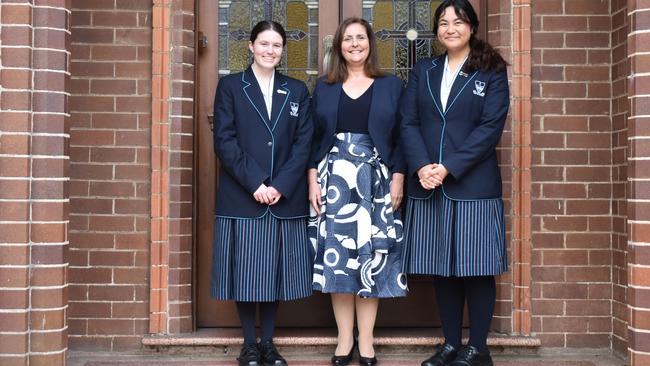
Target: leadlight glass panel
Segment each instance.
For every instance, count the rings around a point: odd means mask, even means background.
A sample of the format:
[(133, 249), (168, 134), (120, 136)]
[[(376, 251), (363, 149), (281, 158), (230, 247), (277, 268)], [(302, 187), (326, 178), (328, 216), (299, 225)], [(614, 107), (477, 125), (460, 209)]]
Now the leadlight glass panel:
[(438, 42), (432, 30), (433, 24), (432, 17), (441, 0), (428, 1), (424, 0), (364, 0), (362, 13), (365, 19), (371, 23), (377, 39), (378, 54), (381, 67), (406, 81), (409, 71), (419, 59), (440, 55), (444, 51)]
[(252, 62), (248, 46), (250, 31), (257, 22), (267, 19), (275, 21), (283, 25), (287, 33), (287, 41), (282, 60), (277, 68), (282, 72), (297, 79), (303, 80), (312, 90), (316, 82), (318, 71), (318, 1), (266, 0), (261, 1), (237, 0), (219, 2), (219, 67), (219, 74), (224, 75), (244, 70)]

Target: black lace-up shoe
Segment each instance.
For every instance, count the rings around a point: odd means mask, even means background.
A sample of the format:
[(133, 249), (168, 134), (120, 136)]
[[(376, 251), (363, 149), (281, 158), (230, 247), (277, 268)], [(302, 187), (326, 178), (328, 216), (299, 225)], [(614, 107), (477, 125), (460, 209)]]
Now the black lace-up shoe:
[(260, 357), (260, 352), (257, 344), (245, 344), (242, 348), (239, 356), (236, 360), (239, 362), (239, 366), (260, 366), (262, 365)]
[(272, 341), (268, 341), (261, 343), (259, 347), (262, 361), (264, 366), (287, 366), (287, 362), (280, 354), (275, 346)]
[(476, 347), (470, 346), (464, 346), (458, 353), (456, 357), (448, 366), (493, 366), (493, 362), (490, 355), (489, 351), (487, 349), (481, 353)]
[(444, 366), (456, 358), (457, 354), (457, 349), (451, 345), (446, 343), (438, 346), (435, 354), (421, 363), (421, 366)]

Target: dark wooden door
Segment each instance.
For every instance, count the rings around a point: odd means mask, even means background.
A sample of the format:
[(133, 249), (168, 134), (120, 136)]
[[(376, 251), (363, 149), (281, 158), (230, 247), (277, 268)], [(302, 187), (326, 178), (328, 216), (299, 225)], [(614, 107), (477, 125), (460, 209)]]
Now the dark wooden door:
[[(196, 191), (195, 280), (195, 317), (197, 327), (237, 327), (239, 323), (234, 303), (214, 300), (210, 295), (210, 282), (215, 194), (218, 183), (216, 177), (217, 160), (213, 152), (210, 116), (212, 112), (213, 98), (219, 75), (241, 70), (249, 64), (247, 44), (249, 29), (259, 20), (272, 19), (283, 24), (287, 30), (288, 42), (280, 68), (290, 76), (303, 80), (312, 88), (320, 72), (323, 56), (340, 21), (350, 16), (360, 16), (372, 23), (378, 39), (378, 52), (382, 68), (406, 80), (409, 70), (418, 59), (439, 53), (431, 30), (433, 13), (440, 1), (409, 0), (364, 2), (359, 0), (295, 1), (288, 0), (234, 1), (198, 0), (198, 14), (199, 46), (196, 85), (197, 98), (195, 132)], [(407, 298), (382, 300), (377, 321), (377, 327), (430, 327), (439, 325), (430, 278), (410, 276), (409, 281), (410, 292)], [(278, 327), (334, 327), (335, 323), (328, 296), (316, 292), (312, 297), (281, 304), (278, 316)], [(481, 15), (486, 8), (477, 0), (472, 2)]]

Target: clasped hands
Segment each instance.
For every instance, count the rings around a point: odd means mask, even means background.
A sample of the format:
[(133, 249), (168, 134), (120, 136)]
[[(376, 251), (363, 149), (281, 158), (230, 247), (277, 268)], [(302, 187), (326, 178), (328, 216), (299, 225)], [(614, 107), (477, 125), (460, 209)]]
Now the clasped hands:
[(419, 179), (420, 184), (424, 189), (429, 190), (433, 189), (441, 185), (445, 178), (449, 173), (447, 169), (441, 164), (432, 163), (424, 166), (420, 168), (417, 172)]
[(266, 186), (265, 184), (261, 184), (258, 189), (252, 194), (256, 201), (263, 204), (272, 205), (276, 204), (280, 199), (283, 195), (278, 190), (271, 186)]

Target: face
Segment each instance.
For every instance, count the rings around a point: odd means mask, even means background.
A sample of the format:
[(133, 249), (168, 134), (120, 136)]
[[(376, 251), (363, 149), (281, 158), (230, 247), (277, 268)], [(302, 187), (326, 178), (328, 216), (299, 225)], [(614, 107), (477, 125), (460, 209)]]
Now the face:
[(259, 67), (265, 69), (274, 69), (277, 65), (280, 62), (283, 50), (283, 41), (280, 34), (272, 30), (266, 30), (259, 33), (254, 42), (249, 42), (249, 49), (252, 53), (254, 57), (254, 63)]
[(450, 6), (445, 9), (440, 18), (437, 34), (438, 39), (447, 50), (454, 51), (459, 51), (469, 47), (470, 37), (472, 33), (470, 24), (464, 21), (457, 16), (454, 8)]
[(343, 57), (346, 61), (347, 64), (354, 65), (360, 65), (364, 64), (368, 57), (370, 49), (369, 40), (364, 26), (358, 23), (351, 23), (346, 29), (343, 35), (342, 40), (341, 49)]

